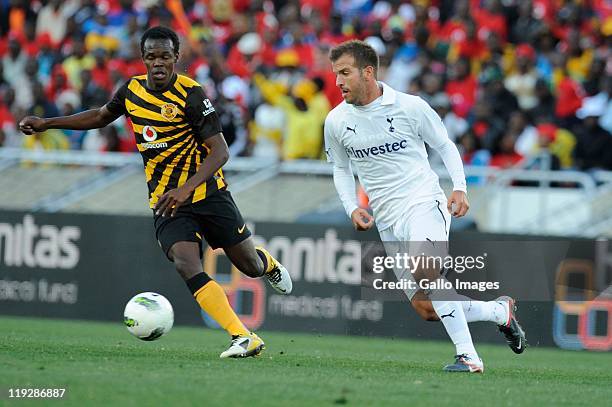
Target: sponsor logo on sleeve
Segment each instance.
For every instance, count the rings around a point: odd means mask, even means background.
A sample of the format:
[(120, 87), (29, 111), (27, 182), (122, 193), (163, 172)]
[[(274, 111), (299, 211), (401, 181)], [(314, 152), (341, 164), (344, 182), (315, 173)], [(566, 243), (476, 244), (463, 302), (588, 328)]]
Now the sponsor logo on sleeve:
[(209, 99), (204, 99), (203, 101), (205, 109), (204, 111), (203, 109), (203, 115), (206, 116), (210, 114), (211, 113), (215, 112), (215, 109)]

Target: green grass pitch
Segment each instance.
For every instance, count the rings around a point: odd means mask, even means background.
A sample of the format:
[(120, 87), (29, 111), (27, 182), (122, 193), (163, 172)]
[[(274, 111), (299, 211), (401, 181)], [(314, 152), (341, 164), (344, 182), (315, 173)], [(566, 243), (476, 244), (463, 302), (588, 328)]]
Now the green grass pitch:
[[(268, 345), (261, 357), (241, 360), (221, 360), (218, 356), (230, 342), (223, 332), (201, 328), (176, 327), (166, 336), (155, 342), (142, 342), (131, 336), (120, 323), (109, 323), (0, 317), (0, 405), (125, 406), (254, 406), (351, 405), (355, 406), (510, 405), (517, 406), (606, 405), (612, 398), (612, 353), (575, 352), (531, 347), (522, 355), (515, 355), (505, 346), (477, 345), (486, 365), (483, 375), (449, 374), (441, 371), (441, 367), (452, 359), (453, 349), (451, 343), (267, 332), (258, 332)], [(9, 387), (67, 388), (65, 399), (54, 401), (8, 399)]]

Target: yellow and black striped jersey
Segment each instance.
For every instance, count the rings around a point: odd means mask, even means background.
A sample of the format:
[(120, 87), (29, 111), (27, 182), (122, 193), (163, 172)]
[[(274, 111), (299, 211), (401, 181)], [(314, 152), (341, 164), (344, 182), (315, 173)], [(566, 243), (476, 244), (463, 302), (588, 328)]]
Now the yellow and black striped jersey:
[[(131, 119), (138, 149), (142, 156), (149, 192), (149, 202), (152, 209), (157, 202), (158, 197), (168, 191), (184, 184), (188, 178), (194, 175), (207, 155), (208, 149), (203, 142), (206, 138), (222, 132), (218, 115), (202, 88), (197, 82), (183, 75), (175, 74), (167, 88), (160, 90), (151, 90), (146, 87), (146, 75), (132, 77), (116, 92), (113, 98), (106, 106), (113, 114), (122, 114)], [(220, 168), (209, 180), (197, 187), (191, 199), (192, 204), (202, 200), (219, 190), (225, 189), (227, 185)]]

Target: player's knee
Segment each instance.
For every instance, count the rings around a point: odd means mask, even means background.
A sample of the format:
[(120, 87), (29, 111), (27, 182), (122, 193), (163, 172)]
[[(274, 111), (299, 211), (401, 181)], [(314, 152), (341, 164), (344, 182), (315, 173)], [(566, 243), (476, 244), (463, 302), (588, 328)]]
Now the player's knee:
[(436, 279), (440, 278), (440, 270), (433, 266), (431, 267), (420, 267), (415, 270), (414, 277), (416, 281), (425, 280), (431, 281), (435, 281)]
[(417, 313), (423, 320), (428, 321), (438, 321), (439, 319), (430, 301), (415, 301), (413, 305)]
[(237, 268), (243, 273), (249, 277), (254, 278), (258, 278), (263, 276), (264, 272), (263, 263), (256, 258), (248, 258), (236, 265)]
[(424, 313), (423, 319), (430, 322), (435, 322), (440, 321), (439, 317), (433, 309), (429, 310), (426, 310)]
[(429, 310), (430, 309), (421, 309), (419, 313), (422, 319), (426, 321), (433, 322), (439, 321), (439, 318), (433, 309)]
[(176, 270), (182, 276), (184, 280), (187, 280), (199, 273), (202, 272), (202, 265), (200, 262), (199, 258), (194, 258), (190, 256), (184, 256), (178, 255), (173, 258)]
[(200, 246), (194, 242), (181, 241), (172, 245), (168, 252), (168, 257), (173, 261), (177, 271), (186, 282), (188, 280), (197, 274), (203, 271), (200, 255)]

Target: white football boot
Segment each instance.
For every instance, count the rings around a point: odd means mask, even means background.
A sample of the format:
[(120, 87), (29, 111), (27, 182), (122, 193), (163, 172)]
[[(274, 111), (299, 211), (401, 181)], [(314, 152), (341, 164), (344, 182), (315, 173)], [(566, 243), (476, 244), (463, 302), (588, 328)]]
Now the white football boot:
[(258, 337), (255, 333), (251, 333), (246, 335), (233, 336), (229, 348), (220, 354), (220, 358), (244, 358), (253, 356), (257, 356), (265, 349), (265, 345), (262, 339)]
[(290, 276), (286, 268), (277, 260), (273, 259), (275, 263), (275, 267), (271, 270), (265, 274), (265, 276), (269, 282), (272, 287), (279, 293), (287, 295), (291, 293), (292, 289), (292, 281)]
[(480, 358), (472, 358), (465, 354), (455, 355), (455, 363), (450, 365), (445, 366), (443, 370), (447, 372), (454, 372), (477, 373), (484, 373), (484, 364)]

